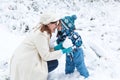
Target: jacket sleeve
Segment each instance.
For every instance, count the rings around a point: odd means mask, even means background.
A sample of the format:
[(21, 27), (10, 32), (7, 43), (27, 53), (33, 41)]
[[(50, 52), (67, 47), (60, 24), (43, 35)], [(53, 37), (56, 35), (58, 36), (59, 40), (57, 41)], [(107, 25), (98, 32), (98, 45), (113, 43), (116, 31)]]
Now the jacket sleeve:
[(48, 37), (41, 35), (42, 36), (37, 36), (35, 37), (34, 42), (35, 46), (38, 51), (41, 58), (46, 61), (57, 59), (59, 59), (60, 58), (62, 54), (61, 50), (57, 50), (57, 51), (50, 52), (49, 43)]
[(73, 33), (73, 34), (69, 36), (72, 41), (74, 46), (76, 47), (80, 47), (82, 44), (82, 39), (80, 35), (76, 32)]

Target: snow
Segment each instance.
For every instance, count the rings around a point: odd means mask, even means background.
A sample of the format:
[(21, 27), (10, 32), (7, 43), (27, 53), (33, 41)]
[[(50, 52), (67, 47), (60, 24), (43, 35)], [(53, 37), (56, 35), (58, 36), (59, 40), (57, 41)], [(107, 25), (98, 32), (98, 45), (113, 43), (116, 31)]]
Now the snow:
[(12, 34), (8, 29), (7, 27), (1, 24), (0, 25), (0, 38), (1, 36), (0, 41), (0, 45), (1, 43), (0, 48), (1, 48), (0, 51), (0, 80), (5, 80), (9, 78), (9, 68), (10, 64), (9, 66), (11, 55), (12, 57), (12, 54), (15, 49), (20, 43), (23, 39), (24, 36), (22, 36), (18, 35), (20, 36)]
[(63, 46), (64, 48), (68, 48), (73, 46), (72, 42), (67, 36), (64, 42), (63, 41)]
[[(120, 14), (120, 3), (116, 1), (111, 0), (108, 2), (95, 0), (94, 2), (88, 2), (91, 0), (82, 0), (84, 1), (75, 0), (71, 1), (67, 0), (63, 0), (59, 1), (55, 0), (49, 1), (51, 0), (45, 0), (41, 1), (37, 0), (24, 0), (26, 1), (20, 0), (21, 1), (13, 0), (0, 0), (0, 52), (0, 80), (9, 80), (9, 69), (10, 65), (9, 65), (12, 54), (15, 49), (21, 42), (24, 38), (27, 33), (25, 33), (25, 29), (27, 25), (31, 31), (33, 27), (37, 25), (39, 21), (39, 17), (44, 10), (49, 9), (53, 9), (59, 12), (61, 12), (61, 10), (64, 15), (71, 14), (76, 14), (78, 18), (76, 21), (76, 32), (78, 32), (81, 36), (83, 40), (83, 44), (82, 47), (84, 51), (85, 59), (85, 63), (87, 67), (90, 74), (90, 78), (84, 79), (84, 77), (79, 75), (79, 74), (76, 69), (73, 74), (65, 75), (64, 68), (65, 70), (65, 55), (60, 58), (59, 61), (59, 65), (57, 69), (50, 73), (49, 74), (48, 80), (119, 80), (120, 78), (120, 68), (119, 70), (120, 64)], [(51, 42), (52, 44), (56, 39), (56, 31), (53, 35)]]

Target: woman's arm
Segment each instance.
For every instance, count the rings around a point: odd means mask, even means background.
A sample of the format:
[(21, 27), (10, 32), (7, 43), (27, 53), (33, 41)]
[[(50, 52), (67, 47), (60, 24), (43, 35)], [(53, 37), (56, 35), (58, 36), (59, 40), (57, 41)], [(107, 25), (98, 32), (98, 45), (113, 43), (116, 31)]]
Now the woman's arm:
[(46, 61), (52, 60), (60, 58), (62, 54), (61, 50), (57, 50), (57, 51), (50, 52), (49, 43), (48, 37), (47, 37), (43, 35), (39, 35), (35, 37), (34, 42), (35, 45), (37, 50), (38, 50), (40, 57)]

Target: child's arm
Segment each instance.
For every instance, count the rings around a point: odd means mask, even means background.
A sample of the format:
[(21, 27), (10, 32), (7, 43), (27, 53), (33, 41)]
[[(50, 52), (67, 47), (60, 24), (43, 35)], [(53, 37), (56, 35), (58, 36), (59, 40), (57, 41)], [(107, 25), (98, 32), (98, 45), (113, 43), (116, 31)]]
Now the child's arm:
[(77, 32), (73, 32), (71, 36), (69, 38), (71, 39), (74, 46), (75, 47), (80, 47), (82, 45), (82, 41), (81, 37)]

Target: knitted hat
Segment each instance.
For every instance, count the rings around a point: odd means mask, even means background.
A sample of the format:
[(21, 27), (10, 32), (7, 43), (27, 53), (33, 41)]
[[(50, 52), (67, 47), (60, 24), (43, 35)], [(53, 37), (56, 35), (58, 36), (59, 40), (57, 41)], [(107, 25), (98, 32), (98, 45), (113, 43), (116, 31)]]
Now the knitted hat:
[(65, 16), (65, 17), (61, 19), (62, 24), (62, 28), (63, 26), (64, 28), (74, 30), (75, 28), (75, 21), (77, 18), (77, 16), (75, 15), (71, 15), (73, 16)]
[(44, 25), (51, 23), (49, 22), (54, 22), (60, 19), (60, 15), (58, 13), (48, 12), (44, 12), (40, 17), (40, 24), (46, 24)]

